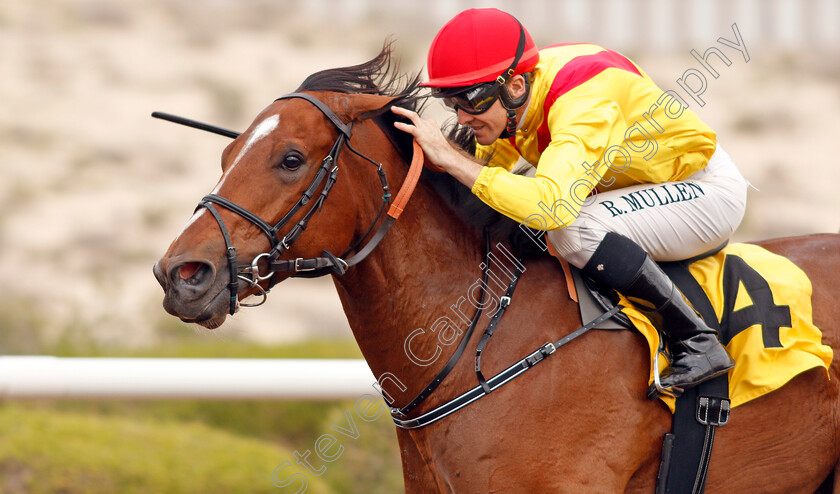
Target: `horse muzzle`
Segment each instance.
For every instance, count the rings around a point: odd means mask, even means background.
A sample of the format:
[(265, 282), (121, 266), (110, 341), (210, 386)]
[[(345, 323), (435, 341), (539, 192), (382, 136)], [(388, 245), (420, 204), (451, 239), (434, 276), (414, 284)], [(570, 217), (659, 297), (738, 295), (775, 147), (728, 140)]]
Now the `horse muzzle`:
[(164, 291), (163, 307), (169, 313), (188, 323), (196, 323), (208, 328), (218, 327), (225, 320), (229, 303), (228, 287), (225, 281), (225, 273), (218, 273), (214, 264), (208, 261), (199, 259), (172, 259), (164, 257), (155, 264), (153, 272)]

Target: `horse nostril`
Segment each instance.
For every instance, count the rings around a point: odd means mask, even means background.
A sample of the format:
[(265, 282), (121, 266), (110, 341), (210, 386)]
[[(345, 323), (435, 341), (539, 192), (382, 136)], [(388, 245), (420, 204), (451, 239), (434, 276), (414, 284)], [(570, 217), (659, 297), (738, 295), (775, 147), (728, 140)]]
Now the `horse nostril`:
[(176, 287), (189, 288), (191, 291), (209, 287), (213, 279), (214, 274), (212, 266), (204, 262), (192, 261), (175, 266), (170, 273), (170, 279)]
[(202, 263), (196, 262), (188, 262), (188, 263), (181, 265), (178, 271), (179, 277), (183, 280), (188, 280), (194, 277), (197, 271), (202, 267)]

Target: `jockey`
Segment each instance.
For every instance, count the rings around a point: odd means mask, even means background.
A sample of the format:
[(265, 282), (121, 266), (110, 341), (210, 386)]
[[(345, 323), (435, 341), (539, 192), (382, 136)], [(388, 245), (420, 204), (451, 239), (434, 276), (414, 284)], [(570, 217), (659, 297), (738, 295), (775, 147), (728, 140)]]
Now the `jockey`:
[[(495, 9), (471, 9), (456, 16), (443, 27), (432, 42), (428, 57), (429, 81), (423, 84), (457, 114), (458, 123), (471, 129), (477, 144), (476, 158), (457, 150), (444, 136), (437, 122), (400, 107), (392, 110), (411, 121), (394, 126), (413, 135), (430, 162), (453, 176), (493, 209), (527, 226), (546, 232), (546, 238), (556, 252), (588, 276), (621, 292), (665, 335), (673, 359), (660, 384), (677, 392), (726, 372), (734, 363), (718, 340), (716, 331), (707, 326), (655, 262), (688, 259), (723, 244), (739, 225), (745, 211), (747, 183), (716, 141), (716, 134), (670, 92), (663, 92), (635, 63), (616, 52), (591, 44), (567, 44), (538, 49), (528, 33), (513, 16)], [(530, 176), (510, 173), (520, 158), (536, 169)]]

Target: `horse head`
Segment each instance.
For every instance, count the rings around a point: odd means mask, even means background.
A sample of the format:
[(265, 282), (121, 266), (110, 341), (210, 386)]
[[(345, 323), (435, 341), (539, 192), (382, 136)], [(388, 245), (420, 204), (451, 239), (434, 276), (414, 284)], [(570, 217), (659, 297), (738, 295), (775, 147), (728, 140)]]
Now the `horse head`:
[[(292, 275), (329, 270), (342, 272), (347, 266), (342, 256), (359, 247), (367, 228), (378, 221), (389, 195), (381, 164), (403, 159), (381, 128), (370, 120), (395, 104), (413, 106), (416, 102), (417, 76), (397, 92), (385, 95), (376, 78), (389, 63), (389, 51), (387, 46), (377, 58), (357, 66), (312, 74), (295, 93), (279, 98), (258, 115), (248, 129), (227, 146), (222, 154), (222, 175), (212, 192), (201, 201), (193, 216), (154, 268), (155, 276), (164, 289), (164, 309), (183, 320), (214, 329), (235, 312), (248, 295), (264, 295), (276, 283)], [(303, 235), (305, 229), (321, 234)], [(392, 87), (393, 79), (384, 85)]]

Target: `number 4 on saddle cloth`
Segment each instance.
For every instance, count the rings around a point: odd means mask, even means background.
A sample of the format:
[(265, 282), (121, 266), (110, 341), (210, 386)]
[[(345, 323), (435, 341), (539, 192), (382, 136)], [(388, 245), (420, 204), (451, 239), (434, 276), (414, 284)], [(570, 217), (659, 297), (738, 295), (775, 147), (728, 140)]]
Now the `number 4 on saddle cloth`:
[[(678, 262), (659, 263), (664, 271), (669, 275), (710, 327), (718, 330), (719, 338), (737, 364), (728, 373), (731, 404), (733, 408), (779, 388), (798, 374), (819, 366), (828, 368), (832, 360), (832, 349), (821, 343), (821, 331), (812, 323), (811, 284), (804, 272), (787, 259), (758, 246), (747, 244), (731, 244), (711, 255)], [(668, 364), (667, 357), (659, 352), (660, 336), (656, 329), (642, 313), (634, 309), (631, 303), (620, 296), (625, 325), (628, 320), (646, 338), (651, 354), (651, 371), (649, 385), (654, 383), (654, 368), (665, 369)], [(603, 307), (616, 296), (599, 290), (591, 280), (582, 281), (576, 270), (574, 274), (584, 322), (594, 319), (592, 310), (603, 313)], [(674, 397), (659, 395), (669, 408), (674, 411)], [(715, 321), (710, 321), (709, 310), (714, 310)], [(620, 327), (615, 322), (603, 329)], [(658, 365), (653, 364), (658, 354)], [(694, 282), (694, 288), (685, 285)]]
[[(713, 253), (684, 261), (659, 264), (710, 326), (718, 331), (720, 340), (737, 364), (728, 373), (688, 390), (679, 398), (662, 394), (658, 395), (674, 414), (672, 432), (665, 435), (656, 493), (703, 493), (716, 428), (728, 422), (730, 409), (778, 389), (798, 374), (820, 366), (828, 370), (833, 357), (832, 349), (821, 343), (821, 331), (812, 323), (811, 284), (805, 273), (787, 259), (755, 245), (733, 244)], [(623, 305), (621, 316), (599, 329), (635, 328), (646, 338), (651, 356), (649, 385), (654, 383), (657, 371), (668, 366), (667, 357), (660, 352), (660, 335), (648, 319), (623, 297), (583, 279), (578, 271), (572, 272), (584, 322), (592, 320), (616, 303)]]

